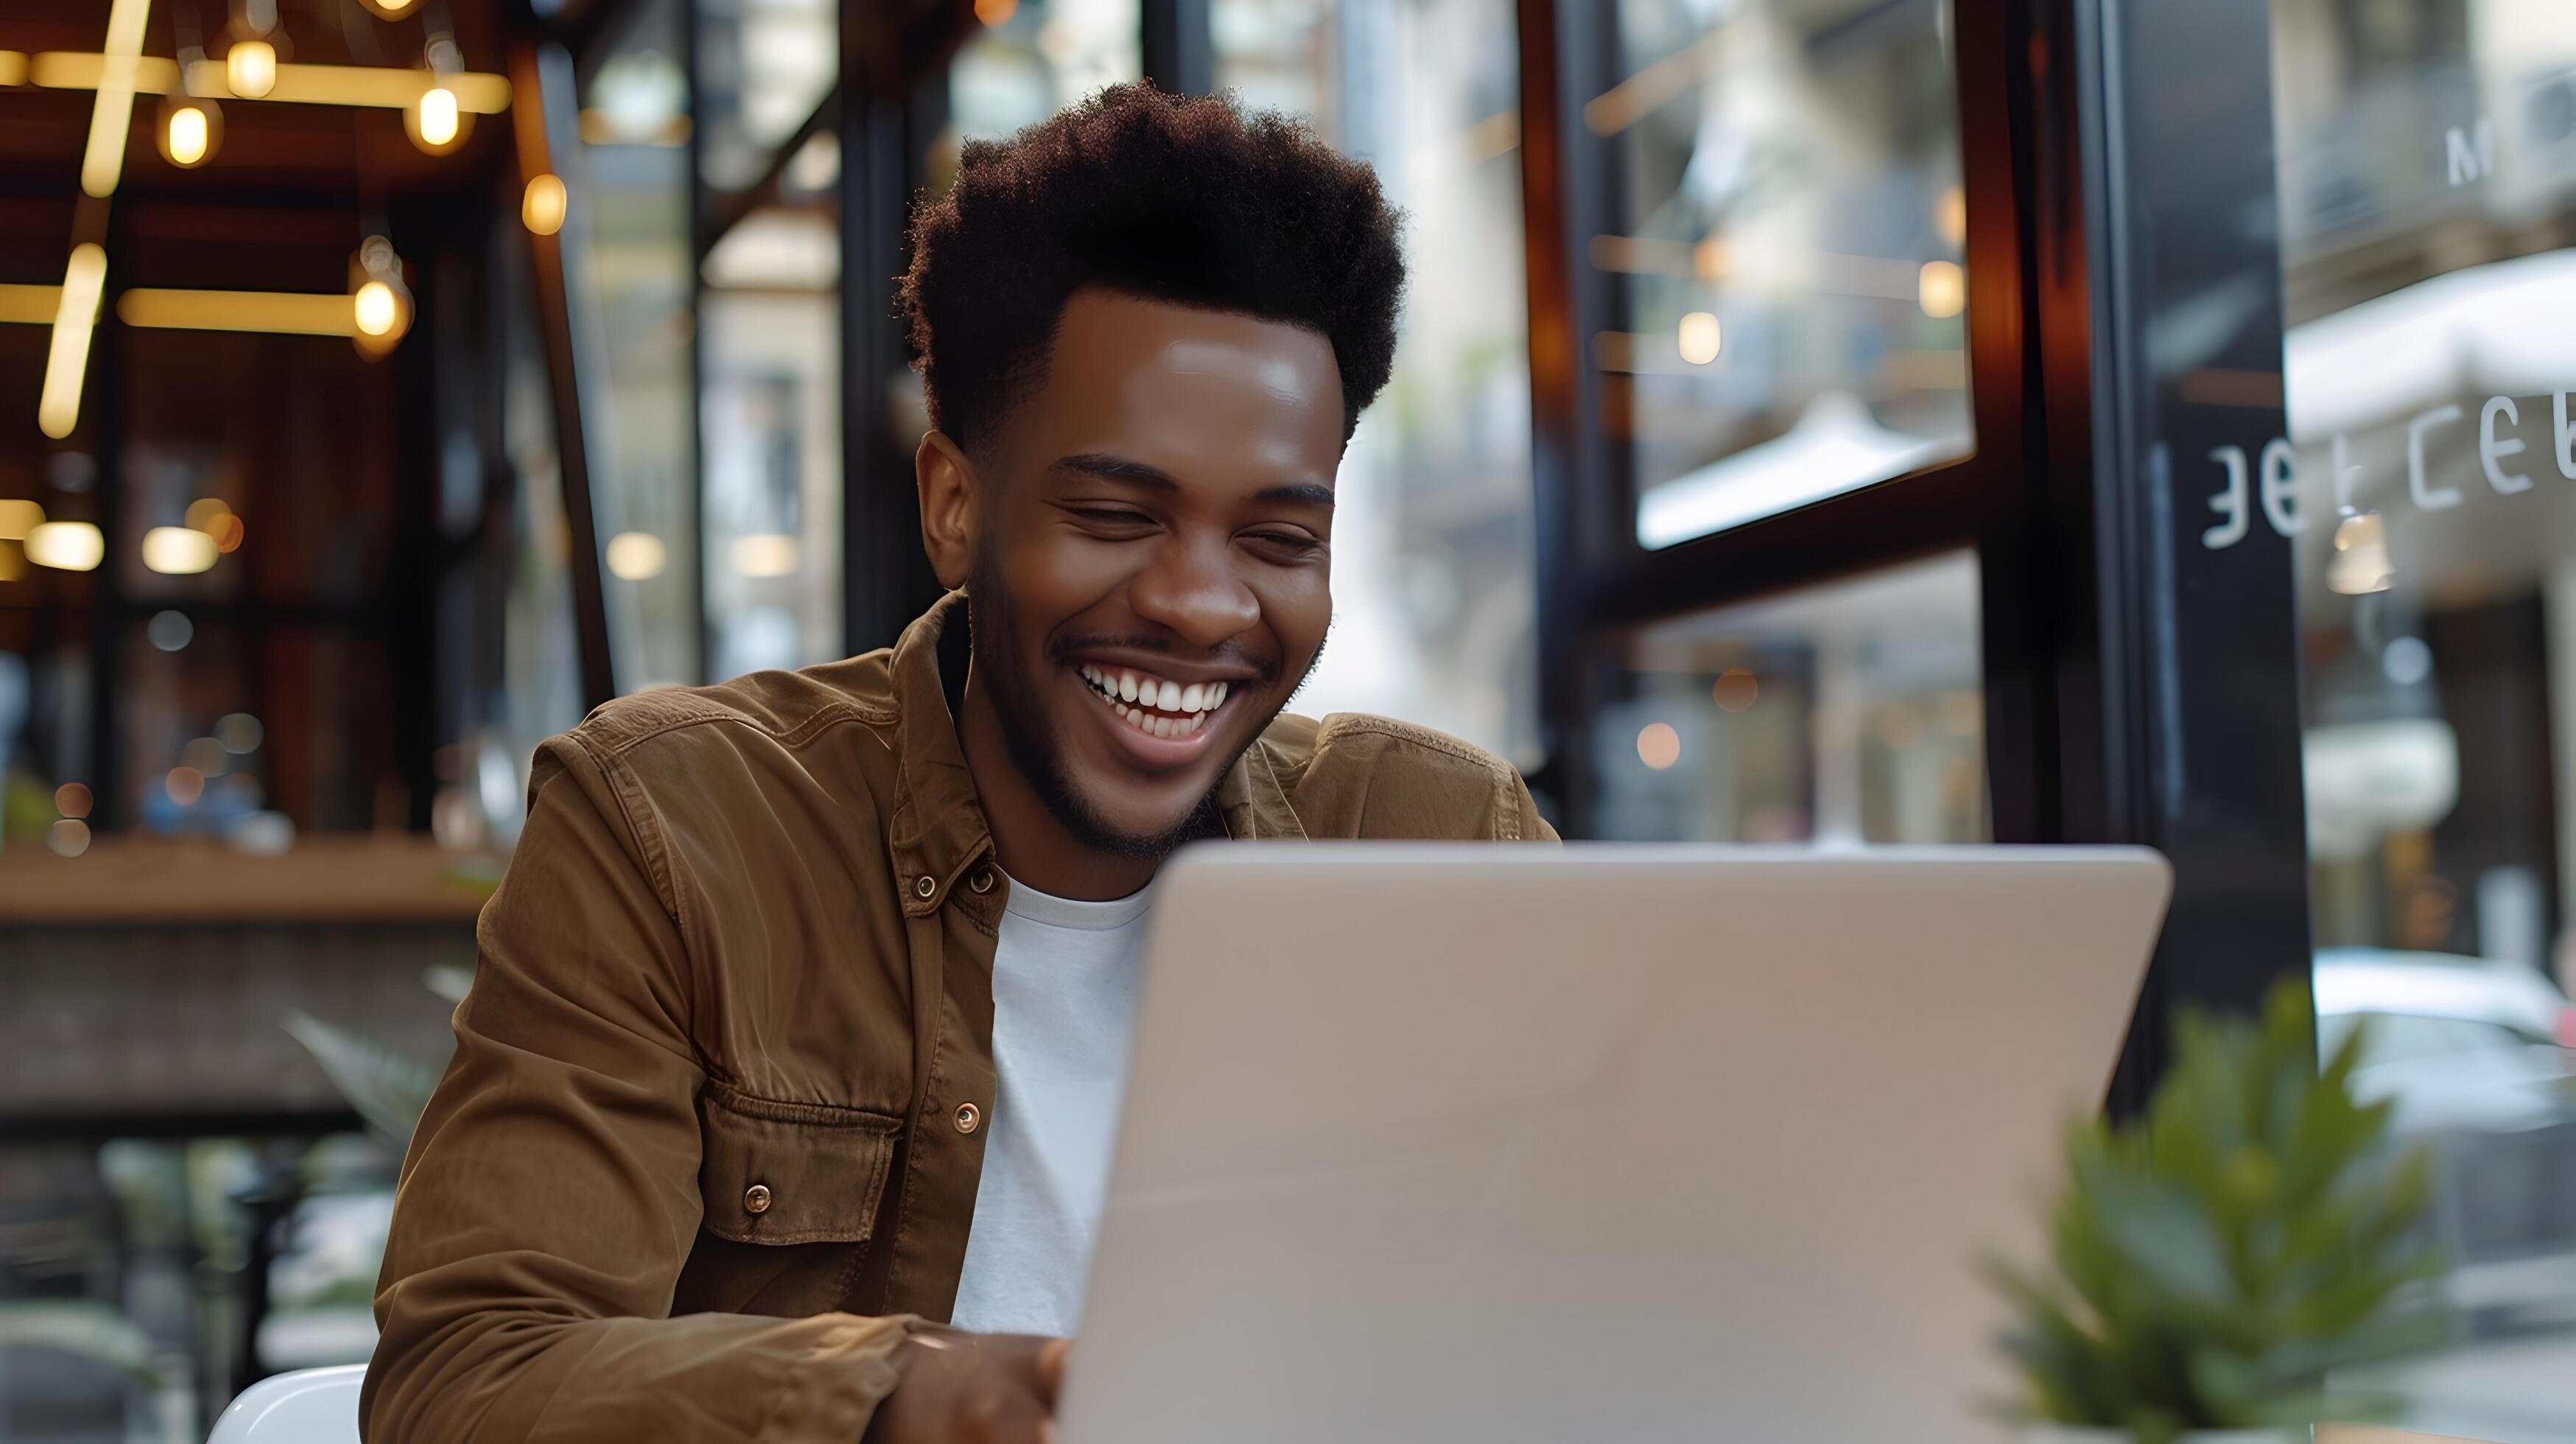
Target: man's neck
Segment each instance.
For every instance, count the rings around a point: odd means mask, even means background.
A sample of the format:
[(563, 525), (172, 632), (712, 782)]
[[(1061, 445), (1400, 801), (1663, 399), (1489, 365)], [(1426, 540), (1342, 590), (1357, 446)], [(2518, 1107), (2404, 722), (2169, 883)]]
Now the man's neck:
[(1109, 900), (1130, 896), (1149, 884), (1159, 865), (1156, 859), (1110, 854), (1088, 846), (1066, 829), (1013, 760), (990, 695), (970, 671), (956, 722), (960, 744), (993, 837), (1000, 866), (1013, 879), (1046, 894), (1077, 900)]

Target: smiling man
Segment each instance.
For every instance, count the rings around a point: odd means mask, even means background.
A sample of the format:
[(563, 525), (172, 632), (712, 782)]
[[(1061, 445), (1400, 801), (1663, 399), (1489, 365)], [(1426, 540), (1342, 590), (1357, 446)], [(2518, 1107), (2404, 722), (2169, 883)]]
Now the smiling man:
[(822, 1444), (1041, 1438), (1099, 1219), (1154, 874), (1173, 848), (1197, 838), (1551, 838), (1516, 773), (1474, 747), (1395, 720), (1283, 713), (1326, 641), (1336, 467), (1360, 414), (1389, 377), (1402, 280), (1396, 221), (1371, 174), (1280, 119), (1121, 86), (1006, 143), (969, 145), (955, 188), (922, 211), (904, 292), (935, 423), (915, 458), (924, 542), (950, 594), (886, 650), (811, 669), (621, 699), (539, 750), (518, 854), (481, 920), (478, 977), (456, 1016), (457, 1050), (407, 1156), (376, 1311), (382, 1329), (362, 1412), (373, 1441), (735, 1439)]

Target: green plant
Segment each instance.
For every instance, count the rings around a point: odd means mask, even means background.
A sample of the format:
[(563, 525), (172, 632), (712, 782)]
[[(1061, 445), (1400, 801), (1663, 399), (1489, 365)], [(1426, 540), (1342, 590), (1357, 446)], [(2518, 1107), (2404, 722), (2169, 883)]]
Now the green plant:
[(2058, 1423), (2128, 1430), (2143, 1444), (2159, 1444), (2186, 1430), (2278, 1427), (2385, 1414), (2390, 1400), (2327, 1395), (2327, 1370), (2429, 1341), (2434, 1316), (2400, 1309), (2401, 1293), (2439, 1268), (2418, 1227), (2432, 1195), (2429, 1162), (2420, 1151), (2396, 1149), (2388, 1139), (2390, 1104), (2358, 1102), (2349, 1085), (2365, 1041), (2357, 1029), (2320, 1071), (2315, 1064), (2315, 1024), (2304, 978), (2276, 987), (2257, 1022), (2179, 1017), (2177, 1057), (2142, 1118), (2114, 1127), (2092, 1119), (2069, 1129), (2066, 1182), (2054, 1208), (2051, 1268), (2034, 1274), (1999, 1263), (1991, 1271), (2020, 1314), (2003, 1341), (2027, 1386), (2021, 1412)]

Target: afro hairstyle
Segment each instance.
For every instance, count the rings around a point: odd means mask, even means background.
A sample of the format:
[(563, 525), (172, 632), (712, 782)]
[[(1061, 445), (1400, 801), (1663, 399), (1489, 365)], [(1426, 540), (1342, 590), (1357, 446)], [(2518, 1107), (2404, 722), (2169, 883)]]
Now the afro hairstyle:
[(1345, 440), (1390, 376), (1404, 279), (1399, 213), (1386, 202), (1373, 170), (1321, 143), (1304, 124), (1273, 112), (1246, 112), (1229, 96), (1181, 98), (1133, 82), (1114, 86), (1004, 141), (968, 143), (953, 188), (918, 210), (899, 300), (926, 384), (932, 424), (971, 451), (989, 445), (1028, 386), (1043, 378), (1065, 303), (1084, 286), (1297, 325), (1320, 334), (1333, 348), (1343, 392)]

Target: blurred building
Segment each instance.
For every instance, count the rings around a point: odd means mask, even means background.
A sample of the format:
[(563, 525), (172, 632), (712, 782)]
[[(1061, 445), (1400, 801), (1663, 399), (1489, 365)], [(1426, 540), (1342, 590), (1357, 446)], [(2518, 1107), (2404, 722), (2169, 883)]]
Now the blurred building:
[(2134, 1108), (2161, 1068), (2172, 1004), (2243, 1005), (2281, 974), (2310, 973), (2329, 1029), (2381, 1025), (2368, 1080), (2443, 1162), (2439, 1226), (2456, 1267), (2427, 1297), (2456, 1346), (2398, 1369), (2428, 1425), (2505, 1441), (2576, 1440), (2576, 1115), (2565, 992), (2576, 941), (2576, 9), (2562, 0), (612, 0), (608, 0), (16, 0), (0, 12), (0, 1439), (192, 1439), (231, 1391), (267, 1371), (362, 1356), (393, 1164), (473, 964), (472, 920), (516, 833), (531, 748), (607, 698), (882, 646), (936, 591), (918, 551), (908, 456), (927, 415), (890, 302), (910, 207), (952, 180), (960, 152), (1125, 78), (1287, 110), (1377, 169), (1407, 217), (1414, 271), (1395, 379), (1355, 436), (1339, 482), (1335, 637), (1299, 709), (1386, 711), (1510, 756), (1568, 836), (1818, 845), (2124, 839), (2175, 858), (2178, 901), (2110, 1105)]

